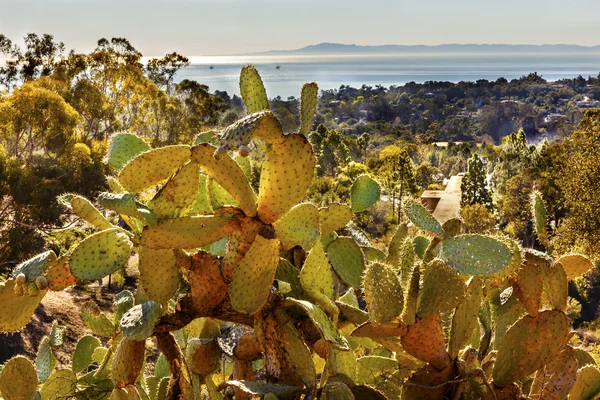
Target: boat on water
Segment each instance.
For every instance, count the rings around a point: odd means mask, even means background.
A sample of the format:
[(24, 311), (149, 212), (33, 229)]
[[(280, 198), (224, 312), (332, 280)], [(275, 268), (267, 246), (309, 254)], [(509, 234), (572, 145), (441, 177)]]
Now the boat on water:
[(214, 66), (212, 65), (209, 67), (212, 71), (214, 68)]
[(278, 65), (277, 64), (276, 69), (280, 69), (281, 67), (282, 66)]

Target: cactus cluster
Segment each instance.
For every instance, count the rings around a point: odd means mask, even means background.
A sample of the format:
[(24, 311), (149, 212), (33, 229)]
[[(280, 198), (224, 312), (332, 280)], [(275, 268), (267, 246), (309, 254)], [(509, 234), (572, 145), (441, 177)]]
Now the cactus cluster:
[[(254, 67), (245, 67), (241, 72), (240, 89), (249, 114), (220, 133), (201, 133), (193, 146), (181, 145), (152, 149), (143, 141), (128, 133), (114, 135), (106, 160), (118, 173), (109, 182), (112, 192), (100, 194), (96, 203), (125, 221), (125, 229), (83, 197), (71, 193), (61, 197), (61, 202), (97, 231), (60, 258), (48, 251), (19, 265), (8, 280), (0, 285), (0, 331), (14, 332), (23, 328), (48, 290), (61, 290), (77, 282), (96, 280), (128, 267), (132, 253), (138, 254), (139, 278), (135, 294), (125, 290), (115, 297), (112, 316), (104, 313), (92, 301), (82, 305), (82, 319), (93, 334), (82, 337), (76, 346), (71, 369), (56, 370), (52, 335), (42, 341), (35, 364), (20, 356), (7, 362), (0, 373), (0, 392), (5, 400), (41, 398), (179, 399), (224, 398), (307, 399), (497, 399), (501, 398), (586, 399), (600, 395), (600, 372), (583, 350), (571, 347), (568, 318), (565, 314), (568, 281), (588, 271), (593, 264), (582, 255), (570, 254), (554, 260), (550, 255), (523, 248), (513, 240), (501, 236), (462, 235), (460, 219), (439, 224), (420, 203), (408, 199), (402, 206), (408, 219), (402, 222), (385, 250), (340, 234), (357, 213), (367, 210), (380, 198), (379, 183), (368, 175), (359, 176), (351, 188), (350, 204), (332, 204), (322, 209), (304, 201), (317, 164), (307, 136), (316, 110), (318, 87), (313, 83), (303, 86), (300, 132), (285, 134), (271, 111), (262, 80)], [(265, 155), (257, 194), (249, 181), (249, 152), (260, 143)], [(532, 208), (541, 244), (548, 244), (543, 202), (534, 195)], [(144, 374), (147, 342), (153, 337), (161, 352), (152, 375)]]

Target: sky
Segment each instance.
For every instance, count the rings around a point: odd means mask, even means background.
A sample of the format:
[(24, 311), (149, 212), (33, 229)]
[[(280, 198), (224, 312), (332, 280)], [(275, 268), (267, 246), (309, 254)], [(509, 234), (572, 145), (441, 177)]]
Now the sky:
[(495, 43), (516, 44), (559, 44), (600, 45), (600, 0), (579, 0), (575, 2), (551, 0), (318, 0), (0, 0), (0, 32), (18, 43), (26, 33), (51, 33), (68, 48), (84, 53), (92, 50), (100, 37), (125, 37), (146, 56), (158, 56), (175, 51), (188, 56), (239, 54), (279, 49), (294, 49), (323, 42), (369, 45), (394, 44)]

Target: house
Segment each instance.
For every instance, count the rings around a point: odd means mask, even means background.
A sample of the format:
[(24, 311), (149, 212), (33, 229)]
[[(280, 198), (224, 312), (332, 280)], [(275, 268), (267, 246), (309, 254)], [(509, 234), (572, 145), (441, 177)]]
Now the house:
[(554, 122), (562, 119), (567, 117), (563, 114), (557, 113), (550, 113), (544, 118), (544, 122), (547, 123)]
[(460, 212), (461, 190), (461, 185), (463, 176), (458, 175), (450, 178), (444, 191), (436, 190), (425, 190), (421, 196), (421, 202), (425, 208), (427, 208), (438, 221), (442, 224), (450, 219), (458, 217)]
[(577, 107), (582, 108), (594, 108), (599, 106), (600, 105), (600, 101), (594, 100), (589, 99), (589, 97), (585, 96), (583, 101), (580, 101), (576, 102)]

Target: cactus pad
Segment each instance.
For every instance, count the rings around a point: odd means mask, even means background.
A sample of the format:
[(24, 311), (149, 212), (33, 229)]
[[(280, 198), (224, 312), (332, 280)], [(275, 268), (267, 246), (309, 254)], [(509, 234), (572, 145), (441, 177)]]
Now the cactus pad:
[(400, 265), (401, 259), (403, 255), (403, 246), (407, 238), (408, 232), (408, 226), (405, 222), (398, 225), (398, 226), (388, 245), (388, 252), (387, 263), (391, 265), (396, 268)]
[(323, 297), (332, 301), (334, 300), (333, 277), (327, 258), (319, 241), (313, 247), (307, 257), (299, 275), (303, 290), (316, 300), (321, 300), (326, 301)]
[(119, 170), (123, 168), (127, 163), (140, 154), (149, 150), (150, 150), (150, 145), (134, 134), (128, 133), (119, 133), (111, 135), (106, 161), (114, 169)]
[(478, 277), (472, 277), (468, 284), (465, 298), (457, 307), (452, 318), (452, 323), (448, 348), (451, 356), (456, 357), (463, 348), (468, 345), (470, 340), (474, 335), (480, 337), (480, 327), (478, 321), (478, 316), (483, 294), (482, 278)]
[(546, 208), (542, 197), (540, 191), (533, 191), (531, 194), (531, 210), (533, 218), (533, 224), (536, 234), (538, 238), (539, 242), (543, 244), (545, 248), (549, 247), (548, 233), (546, 225), (547, 223)]
[(161, 305), (153, 301), (148, 301), (144, 303), (134, 306), (123, 315), (120, 322), (120, 327), (122, 332), (125, 337), (133, 341), (140, 341), (144, 340), (152, 335), (156, 324), (162, 315)]
[(415, 320), (419, 291), (421, 275), (419, 264), (414, 264), (412, 270), (408, 275), (406, 280), (402, 279), (402, 283), (405, 288), (405, 304), (402, 312), (401, 319), (405, 324), (409, 325), (413, 324)]
[(48, 268), (57, 263), (57, 257), (53, 251), (49, 250), (19, 264), (13, 269), (12, 276), (16, 278), (21, 274), (24, 274), (26, 282), (34, 282), (38, 276), (43, 275)]
[(407, 198), (404, 202), (403, 209), (406, 215), (415, 226), (427, 232), (439, 237), (444, 237), (445, 233), (441, 225), (421, 203), (411, 198)]
[(199, 183), (199, 170), (198, 165), (194, 162), (189, 162), (176, 172), (148, 204), (154, 213), (157, 219), (171, 218), (175, 218), (185, 214), (188, 209), (192, 207), (197, 195)]
[(188, 342), (186, 349), (186, 360), (192, 372), (202, 376), (206, 376), (216, 371), (219, 366), (221, 351), (215, 340), (193, 339)]
[(113, 323), (100, 309), (93, 301), (86, 301), (81, 308), (81, 317), (86, 325), (95, 335), (107, 338), (111, 338), (115, 333), (116, 329)]
[(230, 298), (233, 308), (241, 312), (245, 312), (249, 314), (253, 314), (259, 310), (266, 302), (275, 276), (276, 270), (279, 264), (279, 244), (277, 240), (273, 239), (267, 239), (257, 235), (252, 245), (244, 257), (233, 271), (230, 287)]
[(220, 385), (219, 388), (230, 386), (243, 391), (243, 392), (253, 396), (264, 396), (269, 393), (271, 393), (277, 396), (292, 396), (300, 394), (303, 390), (301, 388), (294, 386), (280, 384), (266, 383), (255, 381), (233, 381), (227, 381)]
[(316, 82), (312, 82), (310, 83), (305, 83), (302, 88), (301, 93), (301, 110), (300, 114), (301, 118), (301, 124), (299, 134), (307, 135), (310, 131), (312, 127), (315, 113), (317, 108), (318, 100), (318, 86)]
[(436, 314), (424, 319), (417, 318), (414, 324), (409, 326), (406, 333), (401, 338), (402, 345), (405, 351), (409, 354), (432, 365), (436, 369), (441, 370), (447, 367), (450, 362), (450, 357), (445, 348), (445, 339), (440, 316)]
[(361, 249), (351, 237), (339, 237), (330, 243), (327, 249), (327, 256), (333, 268), (337, 274), (347, 285), (357, 289), (360, 287), (363, 273), (365, 268), (365, 257)]
[(560, 263), (563, 267), (567, 275), (567, 279), (570, 281), (577, 277), (581, 276), (594, 267), (593, 263), (586, 257), (582, 255), (574, 254), (566, 255), (559, 258), (556, 262)]
[(350, 199), (351, 197), (351, 209), (353, 213), (361, 212), (366, 210), (376, 203), (380, 196), (380, 186), (375, 180), (368, 175), (365, 174), (358, 177), (354, 182), (351, 188)]
[(417, 316), (421, 318), (425, 318), (435, 314), (440, 314), (453, 309), (457, 307), (464, 298), (466, 291), (466, 286), (463, 280), (459, 277), (457, 273), (442, 260), (436, 259), (426, 265), (423, 280), (423, 285), (417, 307)]
[(298, 245), (307, 250), (310, 249), (319, 236), (319, 211), (312, 203), (302, 203), (295, 206), (281, 218), (273, 223), (277, 237), (281, 242), (283, 246), (286, 250)]
[(588, 365), (580, 369), (577, 373), (577, 377), (575, 383), (570, 392), (569, 399), (576, 400), (587, 400), (596, 399), (600, 392), (600, 371), (596, 366)]
[(75, 397), (75, 393), (77, 389), (77, 376), (70, 370), (60, 370), (53, 373), (41, 388), (40, 393), (41, 400), (51, 400)]
[(98, 229), (102, 230), (114, 227), (89, 200), (79, 195), (68, 194), (59, 197), (58, 201), (72, 210), (75, 215), (89, 223)]
[[(543, 273), (546, 268), (545, 264), (540, 266), (538, 261), (535, 257), (529, 250), (526, 254), (526, 261), (519, 269), (516, 274), (516, 277), (511, 279), (513, 285), (514, 293), (517, 298), (523, 305), (531, 317), (536, 317), (541, 304), (544, 280)], [(546, 263), (543, 259), (542, 263)]]
[(2, 313), (0, 313), (0, 332), (14, 332), (24, 328), (29, 321), (46, 292), (46, 290), (41, 291), (35, 296), (26, 295), (18, 296), (14, 294), (16, 284), (14, 279), (12, 279), (0, 284), (0, 304), (2, 304)]
[(426, 251), (430, 244), (430, 240), (428, 238), (418, 235), (420, 236), (415, 236), (413, 240), (413, 244), (415, 252), (415, 255), (419, 257), (421, 259), (423, 259)]
[(508, 329), (498, 349), (497, 359), (494, 365), (493, 376), (494, 384), (501, 387), (524, 378), (550, 362), (562, 351), (568, 339), (569, 329), (569, 322), (564, 313), (557, 311), (542, 311), (535, 319), (528, 315), (524, 316)]
[(399, 278), (390, 266), (382, 263), (373, 263), (367, 267), (362, 283), (369, 314), (372, 321), (383, 324), (394, 321), (402, 313), (403, 307), (403, 292)]
[(35, 368), (25, 357), (18, 356), (7, 361), (0, 373), (0, 392), (5, 400), (27, 400), (34, 399), (37, 390), (38, 380)]
[(568, 281), (564, 269), (560, 263), (554, 263), (548, 266), (543, 273), (543, 283), (542, 304), (547, 305), (552, 309), (560, 310), (564, 312), (566, 310), (568, 299)]
[(208, 177), (203, 174), (199, 174), (198, 189), (196, 196), (191, 208), (188, 211), (185, 216), (189, 216), (202, 215), (212, 214), (213, 210), (210, 201), (208, 197), (207, 185)]
[(538, 370), (532, 383), (529, 395), (530, 398), (534, 398), (546, 400), (560, 400), (565, 399), (576, 381), (578, 364), (573, 354), (573, 350), (570, 346), (566, 346), (562, 352), (543, 369)]
[(125, 221), (136, 233), (140, 232), (143, 227), (144, 223), (153, 226), (156, 224), (156, 218), (153, 212), (145, 205), (137, 201), (136, 200), (134, 195), (129, 193), (121, 193), (119, 194), (103, 192), (98, 195), (97, 200), (100, 205), (106, 209), (112, 210), (120, 214)]
[(112, 372), (111, 379), (116, 389), (123, 388), (128, 385), (134, 385), (145, 361), (145, 341), (130, 340), (126, 338), (123, 338), (117, 347), (113, 360), (112, 367)]
[(440, 257), (449, 263), (449, 265), (462, 274), (480, 275), (485, 274), (490, 274), (501, 270), (507, 266), (511, 259), (511, 252), (507, 245), (501, 241), (491, 237), (475, 234), (466, 234), (447, 239), (442, 242), (442, 249)]
[(228, 216), (197, 216), (193, 217), (184, 217), (162, 221), (154, 227), (146, 227), (142, 235), (141, 244), (150, 248), (155, 249), (198, 248), (215, 242), (230, 234), (236, 228), (237, 224), (236, 220)]
[(266, 155), (261, 174), (258, 201), (258, 215), (265, 224), (271, 224), (277, 220), (305, 197), (307, 189), (312, 181), (316, 164), (316, 160), (311, 145), (303, 135), (287, 135), (282, 143), (276, 143), (267, 148)]
[(345, 384), (341, 382), (331, 382), (324, 386), (322, 392), (320, 399), (323, 400), (354, 400), (355, 397), (349, 387)]
[(219, 140), (220, 146), (217, 153), (238, 150), (242, 146), (247, 146), (253, 138), (262, 140), (268, 143), (277, 143), (283, 140), (282, 128), (280, 123), (271, 111), (261, 111), (249, 115), (237, 121), (229, 126), (222, 132)]
[(353, 216), (351, 208), (346, 205), (335, 203), (331, 203), (328, 207), (324, 207), (319, 209), (320, 226), (321, 234), (324, 235), (339, 229), (347, 225), (351, 220)]
[(89, 236), (77, 245), (70, 256), (69, 265), (72, 274), (79, 279), (89, 280), (102, 278), (116, 271), (124, 266), (128, 261), (132, 247), (133, 246), (127, 235), (121, 230), (116, 228), (99, 232)]
[(368, 246), (360, 248), (365, 256), (367, 262), (385, 262), (387, 258), (387, 256), (383, 251), (371, 246)]
[(35, 366), (38, 377), (39, 384), (46, 382), (54, 370), (57, 364), (57, 360), (52, 351), (49, 337), (45, 336), (40, 343), (38, 349), (35, 362)]
[(239, 83), (241, 96), (244, 102), (248, 114), (254, 113), (260, 111), (269, 109), (269, 103), (265, 88), (259, 73), (255, 67), (251, 65), (249, 65), (242, 68), (240, 75), (240, 79)]
[(175, 295), (179, 286), (179, 273), (175, 255), (171, 249), (159, 250), (155, 250), (145, 247), (141, 247), (139, 251), (139, 281), (149, 299), (161, 304), (164, 304)]
[(216, 148), (209, 144), (205, 143), (192, 147), (192, 158), (208, 176), (216, 181), (224, 190), (228, 192), (247, 216), (254, 216), (256, 212), (256, 196), (250, 185), (249, 181), (238, 163), (225, 153), (221, 154), (216, 157), (214, 155)]
[(75, 373), (79, 373), (83, 371), (89, 367), (93, 361), (92, 357), (95, 349), (100, 347), (100, 343), (99, 339), (91, 335), (86, 335), (79, 339), (76, 346), (75, 351), (73, 355), (72, 366), (72, 371)]

